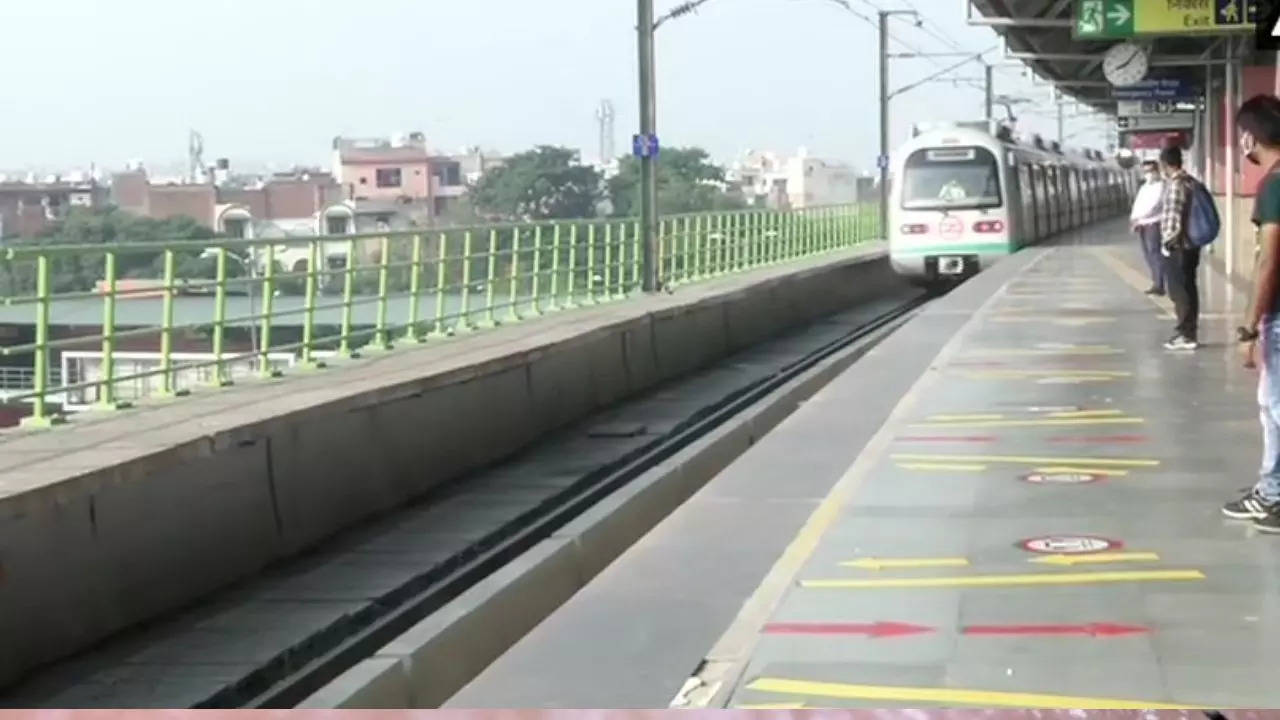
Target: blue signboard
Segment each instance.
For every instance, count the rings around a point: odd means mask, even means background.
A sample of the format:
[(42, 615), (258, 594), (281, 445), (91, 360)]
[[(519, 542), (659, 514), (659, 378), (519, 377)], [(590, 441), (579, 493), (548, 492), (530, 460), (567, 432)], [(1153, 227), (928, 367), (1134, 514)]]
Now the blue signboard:
[(658, 157), (660, 149), (658, 137), (655, 135), (638, 134), (633, 136), (633, 154), (638, 158)]
[(889, 165), (889, 157), (885, 155), (880, 155), (877, 159), (877, 167), (880, 169), (888, 169)]
[(1128, 86), (1112, 88), (1112, 98), (1119, 100), (1192, 100), (1199, 97), (1199, 89), (1192, 87), (1180, 79), (1172, 79), (1146, 80)]

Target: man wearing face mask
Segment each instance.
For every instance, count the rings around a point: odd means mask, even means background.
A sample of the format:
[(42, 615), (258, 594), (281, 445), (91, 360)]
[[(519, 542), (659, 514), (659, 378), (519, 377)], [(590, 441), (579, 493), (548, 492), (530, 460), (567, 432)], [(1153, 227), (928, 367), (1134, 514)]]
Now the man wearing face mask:
[(1163, 184), (1159, 172), (1158, 164), (1152, 160), (1143, 163), (1145, 182), (1136, 195), (1130, 217), (1132, 229), (1139, 237), (1152, 279), (1152, 285), (1145, 293), (1158, 296), (1165, 294), (1164, 263), (1160, 249), (1160, 240), (1161, 202), (1163, 191)]
[(1261, 367), (1257, 397), (1264, 438), (1264, 448), (1259, 481), (1242, 499), (1225, 504), (1222, 510), (1227, 517), (1254, 520), (1257, 531), (1280, 534), (1280, 291), (1280, 149), (1280, 99), (1270, 95), (1258, 95), (1244, 102), (1237, 114), (1241, 151), (1248, 161), (1268, 169), (1257, 190), (1252, 218), (1257, 234), (1257, 250), (1252, 298), (1243, 326), (1237, 329), (1245, 367)]

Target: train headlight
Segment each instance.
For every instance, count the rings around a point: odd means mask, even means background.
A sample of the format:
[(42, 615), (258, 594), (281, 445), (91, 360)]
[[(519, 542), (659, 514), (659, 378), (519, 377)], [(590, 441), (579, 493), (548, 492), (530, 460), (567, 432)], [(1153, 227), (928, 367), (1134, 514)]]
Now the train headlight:
[(973, 227), (974, 231), (978, 233), (999, 233), (1004, 231), (1005, 227), (1003, 222), (999, 220), (994, 220), (990, 221), (978, 221)]
[(909, 235), (924, 234), (928, 232), (928, 226), (921, 224), (906, 224), (901, 226), (900, 231), (902, 235)]

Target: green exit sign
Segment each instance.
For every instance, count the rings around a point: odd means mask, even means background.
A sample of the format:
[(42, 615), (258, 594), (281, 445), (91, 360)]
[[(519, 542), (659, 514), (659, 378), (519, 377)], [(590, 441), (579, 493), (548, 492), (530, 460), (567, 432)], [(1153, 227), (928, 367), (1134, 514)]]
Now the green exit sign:
[(1123, 39), (1138, 35), (1216, 34), (1221, 33), (1252, 31), (1257, 14), (1258, 0), (1075, 0), (1075, 13), (1073, 19), (1073, 35), (1079, 39)]

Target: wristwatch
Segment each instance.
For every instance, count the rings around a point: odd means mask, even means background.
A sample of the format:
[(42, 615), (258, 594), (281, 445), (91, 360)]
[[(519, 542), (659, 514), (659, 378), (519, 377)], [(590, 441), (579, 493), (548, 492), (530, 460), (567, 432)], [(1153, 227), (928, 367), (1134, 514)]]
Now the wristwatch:
[(1239, 342), (1249, 342), (1256, 341), (1259, 337), (1259, 332), (1255, 329), (1251, 329), (1241, 326), (1236, 329)]

